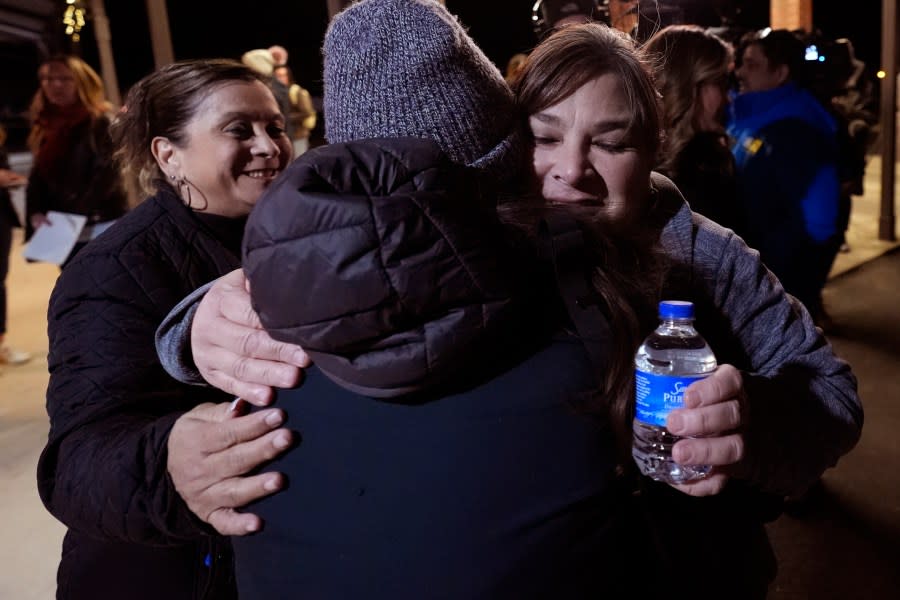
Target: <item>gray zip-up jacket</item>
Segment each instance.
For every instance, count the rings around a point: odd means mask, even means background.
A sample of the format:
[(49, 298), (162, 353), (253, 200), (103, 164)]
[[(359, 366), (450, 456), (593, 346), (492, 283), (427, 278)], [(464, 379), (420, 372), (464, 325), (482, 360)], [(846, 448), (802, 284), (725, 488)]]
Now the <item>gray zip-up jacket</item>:
[[(762, 262), (757, 251), (748, 247), (737, 234), (696, 213), (682, 200), (673, 206), (674, 214), (663, 229), (661, 243), (674, 264), (667, 290), (669, 297), (690, 300), (696, 304), (696, 326), (716, 354), (719, 364), (730, 363), (742, 371), (747, 398), (746, 431), (746, 459), (738, 475), (768, 491), (787, 494), (803, 491), (858, 442), (863, 422), (863, 409), (857, 393), (857, 382), (848, 364), (837, 356), (802, 304), (787, 293)], [(661, 176), (654, 175), (654, 185), (659, 189), (675, 185)]]

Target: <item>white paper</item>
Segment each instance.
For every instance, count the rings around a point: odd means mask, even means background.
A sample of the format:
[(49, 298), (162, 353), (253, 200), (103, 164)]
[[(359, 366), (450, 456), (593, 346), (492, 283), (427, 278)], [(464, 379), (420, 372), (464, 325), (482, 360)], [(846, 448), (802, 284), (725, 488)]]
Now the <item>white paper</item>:
[(23, 250), (23, 255), (26, 259), (62, 265), (73, 249), (85, 225), (87, 218), (83, 215), (53, 211), (49, 211), (46, 215), (50, 222), (39, 227)]
[(89, 241), (94, 239), (110, 227), (115, 224), (117, 220), (113, 220), (96, 223), (90, 227)]

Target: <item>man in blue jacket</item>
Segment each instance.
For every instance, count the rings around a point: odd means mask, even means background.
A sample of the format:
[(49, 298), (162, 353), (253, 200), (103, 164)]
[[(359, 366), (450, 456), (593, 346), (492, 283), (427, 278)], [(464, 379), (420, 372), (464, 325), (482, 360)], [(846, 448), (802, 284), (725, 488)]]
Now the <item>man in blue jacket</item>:
[(731, 106), (728, 133), (734, 139), (733, 152), (736, 160), (738, 180), (738, 202), (742, 223), (739, 232), (749, 245), (759, 250), (764, 262), (780, 279), (786, 290), (804, 303), (818, 323), (823, 316), (821, 292), (839, 246), (838, 207), (840, 187), (837, 166), (837, 124), (815, 97), (801, 86), (804, 62), (804, 47), (798, 38), (787, 30), (764, 31), (743, 41), (736, 73), (741, 89)]

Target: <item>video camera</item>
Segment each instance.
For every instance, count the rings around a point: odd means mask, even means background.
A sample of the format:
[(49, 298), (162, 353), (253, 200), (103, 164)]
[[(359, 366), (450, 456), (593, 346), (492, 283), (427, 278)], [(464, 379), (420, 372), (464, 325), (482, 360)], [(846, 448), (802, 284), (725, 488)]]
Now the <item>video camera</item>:
[(602, 21), (608, 23), (608, 0), (601, 1), (595, 0), (536, 0), (532, 8), (532, 23), (536, 36), (540, 39), (555, 28), (565, 23), (574, 22)]

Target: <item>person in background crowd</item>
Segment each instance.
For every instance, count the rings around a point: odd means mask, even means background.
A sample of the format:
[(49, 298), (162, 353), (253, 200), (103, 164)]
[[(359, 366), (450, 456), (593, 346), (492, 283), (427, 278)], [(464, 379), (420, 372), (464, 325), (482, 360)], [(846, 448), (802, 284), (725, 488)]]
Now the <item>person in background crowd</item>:
[[(291, 150), (278, 106), (264, 77), (235, 61), (213, 60), (169, 64), (134, 85), (126, 100), (128, 108), (112, 125), (120, 164), (140, 182), (147, 198), (114, 226), (78, 254), (63, 271), (50, 298), (48, 318), (50, 380), (46, 398), (51, 430), (37, 468), (38, 491), (47, 509), (67, 526), (58, 573), (58, 599), (227, 599), (236, 597), (229, 541), (209, 531), (192, 515), (178, 494), (184, 473), (171, 473), (169, 465), (209, 422), (227, 419), (239, 408), (218, 410), (210, 404), (231, 398), (211, 388), (199, 389), (180, 384), (164, 374), (154, 349), (153, 335), (162, 318), (186, 293), (238, 266), (244, 223), (256, 200), (287, 165)], [(265, 411), (243, 421), (258, 432), (265, 419), (284, 420), (278, 411)], [(203, 461), (229, 461), (225, 446), (206, 453)], [(287, 446), (290, 434), (283, 430), (272, 433)]]
[(292, 123), (294, 134), (293, 140), (294, 158), (298, 157), (309, 149), (309, 141), (310, 135), (316, 124), (317, 116), (309, 92), (294, 81), (291, 69), (285, 64), (276, 64), (274, 71), (275, 78), (287, 87), (290, 101), (290, 111), (288, 118)]
[(839, 207), (838, 228), (841, 233), (841, 252), (850, 251), (846, 238), (852, 206), (852, 196), (863, 194), (867, 150), (871, 139), (871, 129), (878, 119), (871, 105), (871, 84), (864, 76), (865, 64), (856, 58), (852, 43), (846, 38), (838, 39), (832, 44), (823, 44), (821, 34), (813, 34), (801, 36), (809, 49), (809, 58), (824, 58), (825, 62), (806, 60), (813, 73), (812, 90), (837, 123), (838, 139), (838, 171), (841, 189)]
[(589, 22), (593, 20), (598, 7), (596, 0), (542, 0), (534, 4), (532, 17), (538, 37), (542, 39), (557, 29), (568, 25)]
[(105, 98), (102, 82), (99, 76), (87, 63), (74, 56), (55, 56), (44, 62), (38, 72), (40, 86), (31, 103), (32, 128), (27, 142), (34, 158), (26, 194), (26, 240), (39, 227), (52, 224), (46, 214), (51, 210), (87, 216), (88, 224), (67, 260), (71, 259), (87, 242), (93, 225), (115, 220), (126, 212), (128, 204), (125, 188), (112, 158), (113, 150), (109, 133), (112, 106)]
[(272, 45), (268, 49), (272, 56), (275, 66), (283, 65), (287, 65), (289, 56), (288, 51), (283, 46), (279, 45)]
[(269, 48), (275, 62), (274, 75), (281, 83), (288, 87), (292, 113), (291, 117), (295, 129), (294, 138), (295, 158), (309, 149), (309, 137), (316, 124), (316, 113), (309, 92), (295, 82), (293, 74), (288, 65), (289, 54), (283, 46), (275, 45)]
[[(676, 460), (717, 464), (714, 477), (678, 489), (687, 494), (716, 496), (700, 500), (648, 482), (643, 490), (654, 539), (637, 542), (659, 567), (658, 579), (646, 578), (647, 587), (662, 590), (698, 556), (716, 562), (706, 571), (708, 589), (691, 589), (697, 597), (763, 597), (775, 569), (762, 522), (785, 489), (804, 487), (854, 445), (863, 419), (852, 375), (814, 328), (804, 308), (793, 302), (740, 239), (689, 210), (665, 178), (650, 175), (660, 137), (654, 89), (632, 45), (606, 27), (570, 26), (547, 39), (530, 57), (516, 90), (534, 137), (533, 165), (539, 191), (552, 205), (522, 208), (569, 212), (583, 219), (583, 234), (596, 245), (574, 250), (572, 256), (589, 257), (600, 319), (607, 310), (614, 341), (607, 364), (595, 363), (603, 381), (596, 416), (621, 430), (630, 417), (630, 357), (649, 324), (646, 308), (661, 296), (694, 300), (711, 342), (724, 363), (712, 378), (696, 384), (688, 393), (687, 408), (669, 420), (669, 428), (681, 435), (710, 434), (676, 444)], [(439, 53), (419, 31), (441, 31), (433, 22), (455, 25), (455, 20), (431, 2), (374, 0), (356, 5), (334, 21), (326, 40), (326, 129), (330, 141), (412, 135), (436, 140), (444, 148), (464, 148), (509, 112), (494, 101), (487, 116), (481, 103), (461, 114), (453, 101), (486, 89), (486, 82), (458, 92), (459, 81), (490, 77), (490, 68), (459, 63), (460, 52)], [(352, 467), (367, 456), (375, 463), (398, 450), (395, 438), (403, 439), (403, 424), (381, 437), (369, 421), (350, 435), (323, 435), (321, 424), (350, 409), (344, 400), (312, 408), (323, 381), (317, 372), (303, 401), (289, 403), (298, 428), (308, 430), (312, 455), (337, 439), (348, 441), (339, 459), (324, 464), (304, 457), (304, 442), (277, 463), (292, 473), (296, 488), (251, 507), (272, 517), (266, 534), (239, 542), (248, 558), (248, 585), (259, 590), (271, 585), (296, 590), (281, 574), (315, 577), (316, 585), (353, 586), (361, 580), (337, 573), (363, 573), (340, 562), (340, 555), (355, 565), (356, 555), (329, 551), (314, 556), (315, 574), (293, 563), (292, 543), (322, 538), (330, 549), (348, 536), (360, 536), (358, 549), (380, 543), (364, 536), (372, 529), (396, 536), (423, 530), (409, 511), (409, 521), (382, 513), (393, 525), (370, 527), (369, 512), (347, 512), (348, 530), (326, 532), (327, 524), (347, 521), (321, 518), (321, 511), (343, 511), (346, 486), (331, 496), (316, 484), (331, 473), (358, 492), (352, 505), (408, 506), (407, 496), (395, 504), (372, 494), (384, 486), (352, 486), (367, 479)], [(240, 275), (228, 279), (229, 297), (222, 305), (226, 317), (215, 316), (223, 287), (214, 285), (194, 315), (193, 356), (212, 380), (227, 387), (234, 382), (276, 383), (274, 359), (290, 350), (258, 335)], [(542, 548), (526, 551), (510, 537), (507, 552), (475, 564), (497, 566), (472, 575), (455, 558), (444, 565), (459, 575), (452, 585), (499, 585), (490, 573), (507, 573), (510, 586), (542, 574), (522, 566)], [(428, 125), (402, 117), (389, 94), (375, 97), (369, 89), (384, 71), (413, 86), (426, 106), (450, 112)], [(280, 197), (311, 178), (303, 173), (314, 168), (355, 181), (370, 168), (331, 168), (333, 155), (319, 168), (311, 155), (302, 160), (259, 218), (269, 226), (304, 232), (304, 221), (276, 217)], [(433, 62), (413, 73), (401, 70), (402, 54), (392, 63), (378, 34), (428, 49)], [(170, 332), (185, 340), (182, 325), (162, 326), (157, 343), (173, 373), (187, 374), (183, 344), (171, 343)], [(424, 444), (409, 443), (402, 464), (450, 477), (439, 457), (453, 455), (448, 448), (429, 455)], [(483, 482), (470, 479), (459, 489), (500, 497), (504, 493), (485, 482), (516, 477), (533, 465), (520, 459), (499, 479), (482, 470)], [(436, 528), (452, 524), (454, 516), (432, 505), (431, 483), (411, 495)], [(256, 299), (280, 320), (299, 303), (275, 301), (265, 275)], [(649, 267), (657, 244), (670, 264), (664, 284)], [(504, 427), (491, 436), (496, 452), (478, 454), (484, 460), (507, 456)], [(388, 131), (370, 119), (372, 103), (395, 112)], [(251, 269), (259, 271), (278, 243), (253, 247)], [(529, 510), (530, 495), (518, 494), (515, 502), (497, 501), (510, 514)], [(798, 425), (815, 419), (816, 443), (797, 438)], [(392, 412), (391, 406), (364, 399), (351, 405), (361, 410)], [(630, 241), (622, 257), (609, 252), (608, 238)], [(261, 350), (252, 361), (236, 360), (248, 342)], [(456, 555), (466, 541), (451, 537), (453, 545), (429, 544)], [(446, 420), (462, 417), (440, 401), (429, 410), (446, 410)], [(279, 329), (278, 338), (289, 339), (304, 329), (300, 320), (297, 329)], [(550, 494), (561, 482), (551, 479), (539, 488)], [(409, 551), (407, 544), (393, 544), (390, 556)], [(411, 428), (426, 410), (409, 410)], [(503, 171), (514, 180), (526, 179), (526, 171)], [(257, 399), (258, 386), (235, 386)], [(355, 443), (374, 444), (372, 451), (354, 452)], [(423, 586), (441, 573), (427, 568)], [(352, 366), (331, 377), (346, 382)], [(367, 54), (360, 38), (382, 50)], [(398, 574), (387, 570), (372, 577), (389, 580)], [(520, 202), (503, 204), (515, 218)], [(524, 405), (514, 402), (502, 410), (513, 414)], [(465, 41), (464, 32), (437, 38)], [(367, 78), (345, 78), (349, 67)], [(326, 506), (316, 500), (320, 493), (335, 503)], [(639, 532), (643, 518), (626, 522)], [(288, 239), (256, 234), (259, 241)], [(432, 482), (423, 475), (399, 479)], [(422, 84), (425, 75), (441, 93)], [(773, 497), (758, 496), (759, 489), (775, 492)], [(613, 301), (624, 289), (626, 303)], [(599, 461), (611, 458), (597, 447)], [(543, 454), (558, 457), (548, 444)], [(219, 477), (240, 475), (233, 468)], [(334, 369), (331, 356), (322, 369)], [(267, 544), (284, 546), (268, 553)], [(428, 564), (427, 552), (415, 559)], [(457, 135), (453, 122), (465, 124)], [(406, 102), (411, 94), (396, 92)]]
[(241, 62), (265, 77), (274, 95), (285, 120), (285, 129), (289, 139), (293, 139), (294, 133), (293, 124), (289, 117), (291, 110), (291, 104), (288, 86), (274, 76), (274, 70), (277, 63), (270, 49), (255, 49), (244, 53), (241, 58)]
[(654, 80), (661, 93), (664, 136), (657, 169), (673, 180), (690, 204), (691, 209), (728, 228), (739, 229), (737, 222), (735, 166), (724, 124), (728, 98), (729, 77), (732, 66), (732, 51), (728, 44), (714, 35), (692, 25), (671, 25), (657, 32), (642, 48), (646, 61), (653, 66)]
[(506, 82), (511, 85), (515, 80), (520, 72), (527, 58), (527, 54), (523, 53), (515, 53), (509, 60), (506, 68), (505, 77)]
[(804, 46), (794, 34), (786, 30), (764, 31), (743, 39), (739, 51), (740, 63), (735, 71), (741, 89), (731, 105), (727, 130), (734, 141), (732, 149), (736, 160), (741, 227), (738, 231), (750, 246), (759, 250), (763, 261), (776, 274), (787, 291), (806, 305), (818, 323), (825, 315), (821, 294), (843, 234), (838, 226), (840, 192), (837, 127), (835, 120), (813, 95), (802, 87), (806, 74), (804, 70)]
[(7, 327), (7, 301), (6, 278), (9, 267), (9, 261), (12, 244), (13, 229), (21, 226), (19, 219), (12, 205), (9, 192), (10, 188), (24, 185), (28, 181), (25, 177), (9, 169), (8, 157), (5, 148), (6, 130), (0, 125), (0, 365), (18, 365), (26, 363), (31, 358), (29, 354), (6, 345), (5, 338)]

